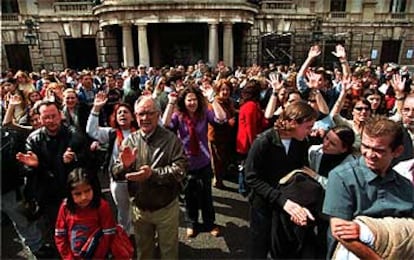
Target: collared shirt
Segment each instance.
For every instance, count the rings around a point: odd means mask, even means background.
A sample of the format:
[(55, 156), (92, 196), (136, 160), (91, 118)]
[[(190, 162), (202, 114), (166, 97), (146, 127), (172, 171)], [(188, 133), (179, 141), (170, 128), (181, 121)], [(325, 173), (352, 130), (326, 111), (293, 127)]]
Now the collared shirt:
[(364, 158), (360, 157), (359, 159), (339, 166), (330, 172), (329, 176), (329, 180), (323, 207), (323, 213), (347, 220), (351, 220), (358, 216), (383, 217), (387, 216), (400, 217), (414, 217), (414, 190), (410, 182), (393, 170), (389, 169), (385, 177), (381, 177), (372, 171), (366, 166)]

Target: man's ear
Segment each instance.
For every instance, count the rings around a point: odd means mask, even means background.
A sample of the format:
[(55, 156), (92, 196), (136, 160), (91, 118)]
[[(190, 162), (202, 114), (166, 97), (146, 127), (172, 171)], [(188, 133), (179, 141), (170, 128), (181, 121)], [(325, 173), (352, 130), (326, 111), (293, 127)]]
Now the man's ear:
[(403, 152), (404, 151), (404, 147), (403, 145), (399, 145), (395, 150), (394, 148), (393, 154), (394, 158), (396, 158), (400, 156)]

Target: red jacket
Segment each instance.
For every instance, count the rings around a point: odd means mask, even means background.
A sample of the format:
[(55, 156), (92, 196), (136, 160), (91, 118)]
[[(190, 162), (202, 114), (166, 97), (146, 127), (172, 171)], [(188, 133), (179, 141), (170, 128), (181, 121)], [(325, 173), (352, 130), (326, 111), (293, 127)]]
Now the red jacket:
[(258, 102), (252, 101), (248, 101), (240, 107), (238, 123), (238, 128), (236, 142), (236, 150), (238, 153), (246, 155), (248, 152), (256, 136), (260, 133), (265, 129), (267, 125), (267, 121), (264, 117), (263, 111), (262, 111)]
[[(81, 254), (82, 249), (89, 248), (89, 249), (93, 246), (92, 244), (97, 242), (96, 247), (92, 253), (93, 259), (101, 258), (101, 259), (105, 258), (109, 251), (111, 241), (116, 230), (116, 223), (108, 202), (103, 199), (101, 199), (99, 208), (92, 208), (88, 207), (84, 208), (77, 208), (75, 214), (70, 213), (66, 205), (66, 201), (63, 202), (60, 207), (57, 219), (55, 231), (55, 242), (62, 259), (79, 259), (84, 258)], [(95, 242), (92, 241), (95, 235), (97, 239)], [(92, 243), (90, 245), (86, 243)]]

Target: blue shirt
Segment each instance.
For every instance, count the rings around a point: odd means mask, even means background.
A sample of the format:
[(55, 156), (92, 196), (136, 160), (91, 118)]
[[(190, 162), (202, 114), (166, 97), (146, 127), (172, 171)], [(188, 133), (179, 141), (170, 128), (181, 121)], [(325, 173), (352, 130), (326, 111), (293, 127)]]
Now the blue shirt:
[(360, 157), (359, 159), (338, 166), (329, 173), (329, 180), (323, 207), (323, 213), (347, 220), (351, 220), (358, 216), (383, 217), (387, 216), (400, 217), (414, 217), (414, 190), (412, 184), (406, 179), (390, 168), (384, 178), (371, 171), (366, 165), (364, 158)]

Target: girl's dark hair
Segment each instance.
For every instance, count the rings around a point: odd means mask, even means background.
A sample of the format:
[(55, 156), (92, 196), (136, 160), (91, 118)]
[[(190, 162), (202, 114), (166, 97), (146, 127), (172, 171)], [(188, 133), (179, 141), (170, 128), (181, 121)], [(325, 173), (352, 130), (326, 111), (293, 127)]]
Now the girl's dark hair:
[(346, 152), (350, 154), (351, 153), (353, 152), (353, 144), (355, 140), (355, 136), (354, 132), (350, 127), (346, 126), (335, 126), (329, 131), (332, 131), (338, 136), (341, 141), (343, 146), (346, 147)]
[(206, 110), (207, 106), (205, 99), (200, 89), (196, 87), (192, 86), (187, 86), (189, 87), (186, 87), (180, 92), (177, 103), (178, 111), (182, 113), (186, 113), (187, 111), (185, 104), (185, 99), (188, 94), (193, 93), (195, 94), (198, 101), (198, 106), (195, 115), (198, 118), (203, 118), (205, 110)]
[(116, 119), (116, 115), (119, 108), (124, 107), (128, 109), (131, 113), (133, 119), (130, 125), (136, 128), (138, 128), (137, 127), (134, 115), (134, 111), (131, 106), (127, 103), (125, 103), (121, 102), (114, 105), (113, 110), (109, 118), (109, 125), (113, 128), (119, 129), (119, 125)]
[(89, 206), (92, 208), (99, 208), (100, 204), (100, 200), (99, 193), (100, 195), (99, 186), (96, 179), (90, 172), (83, 168), (74, 168), (69, 174), (67, 178), (67, 185), (66, 190), (68, 194), (67, 197), (67, 207), (70, 212), (75, 214), (76, 209), (76, 205), (72, 197), (71, 192), (77, 185), (82, 184), (88, 184), (92, 186), (93, 192), (93, 197), (91, 202)]
[[(372, 95), (376, 95), (380, 96), (380, 103), (378, 108), (375, 112), (375, 114), (385, 114), (386, 112), (385, 102), (385, 98), (383, 93), (376, 89), (365, 89), (363, 93), (363, 97), (368, 100), (368, 97)], [(372, 112), (374, 112), (373, 110)]]

